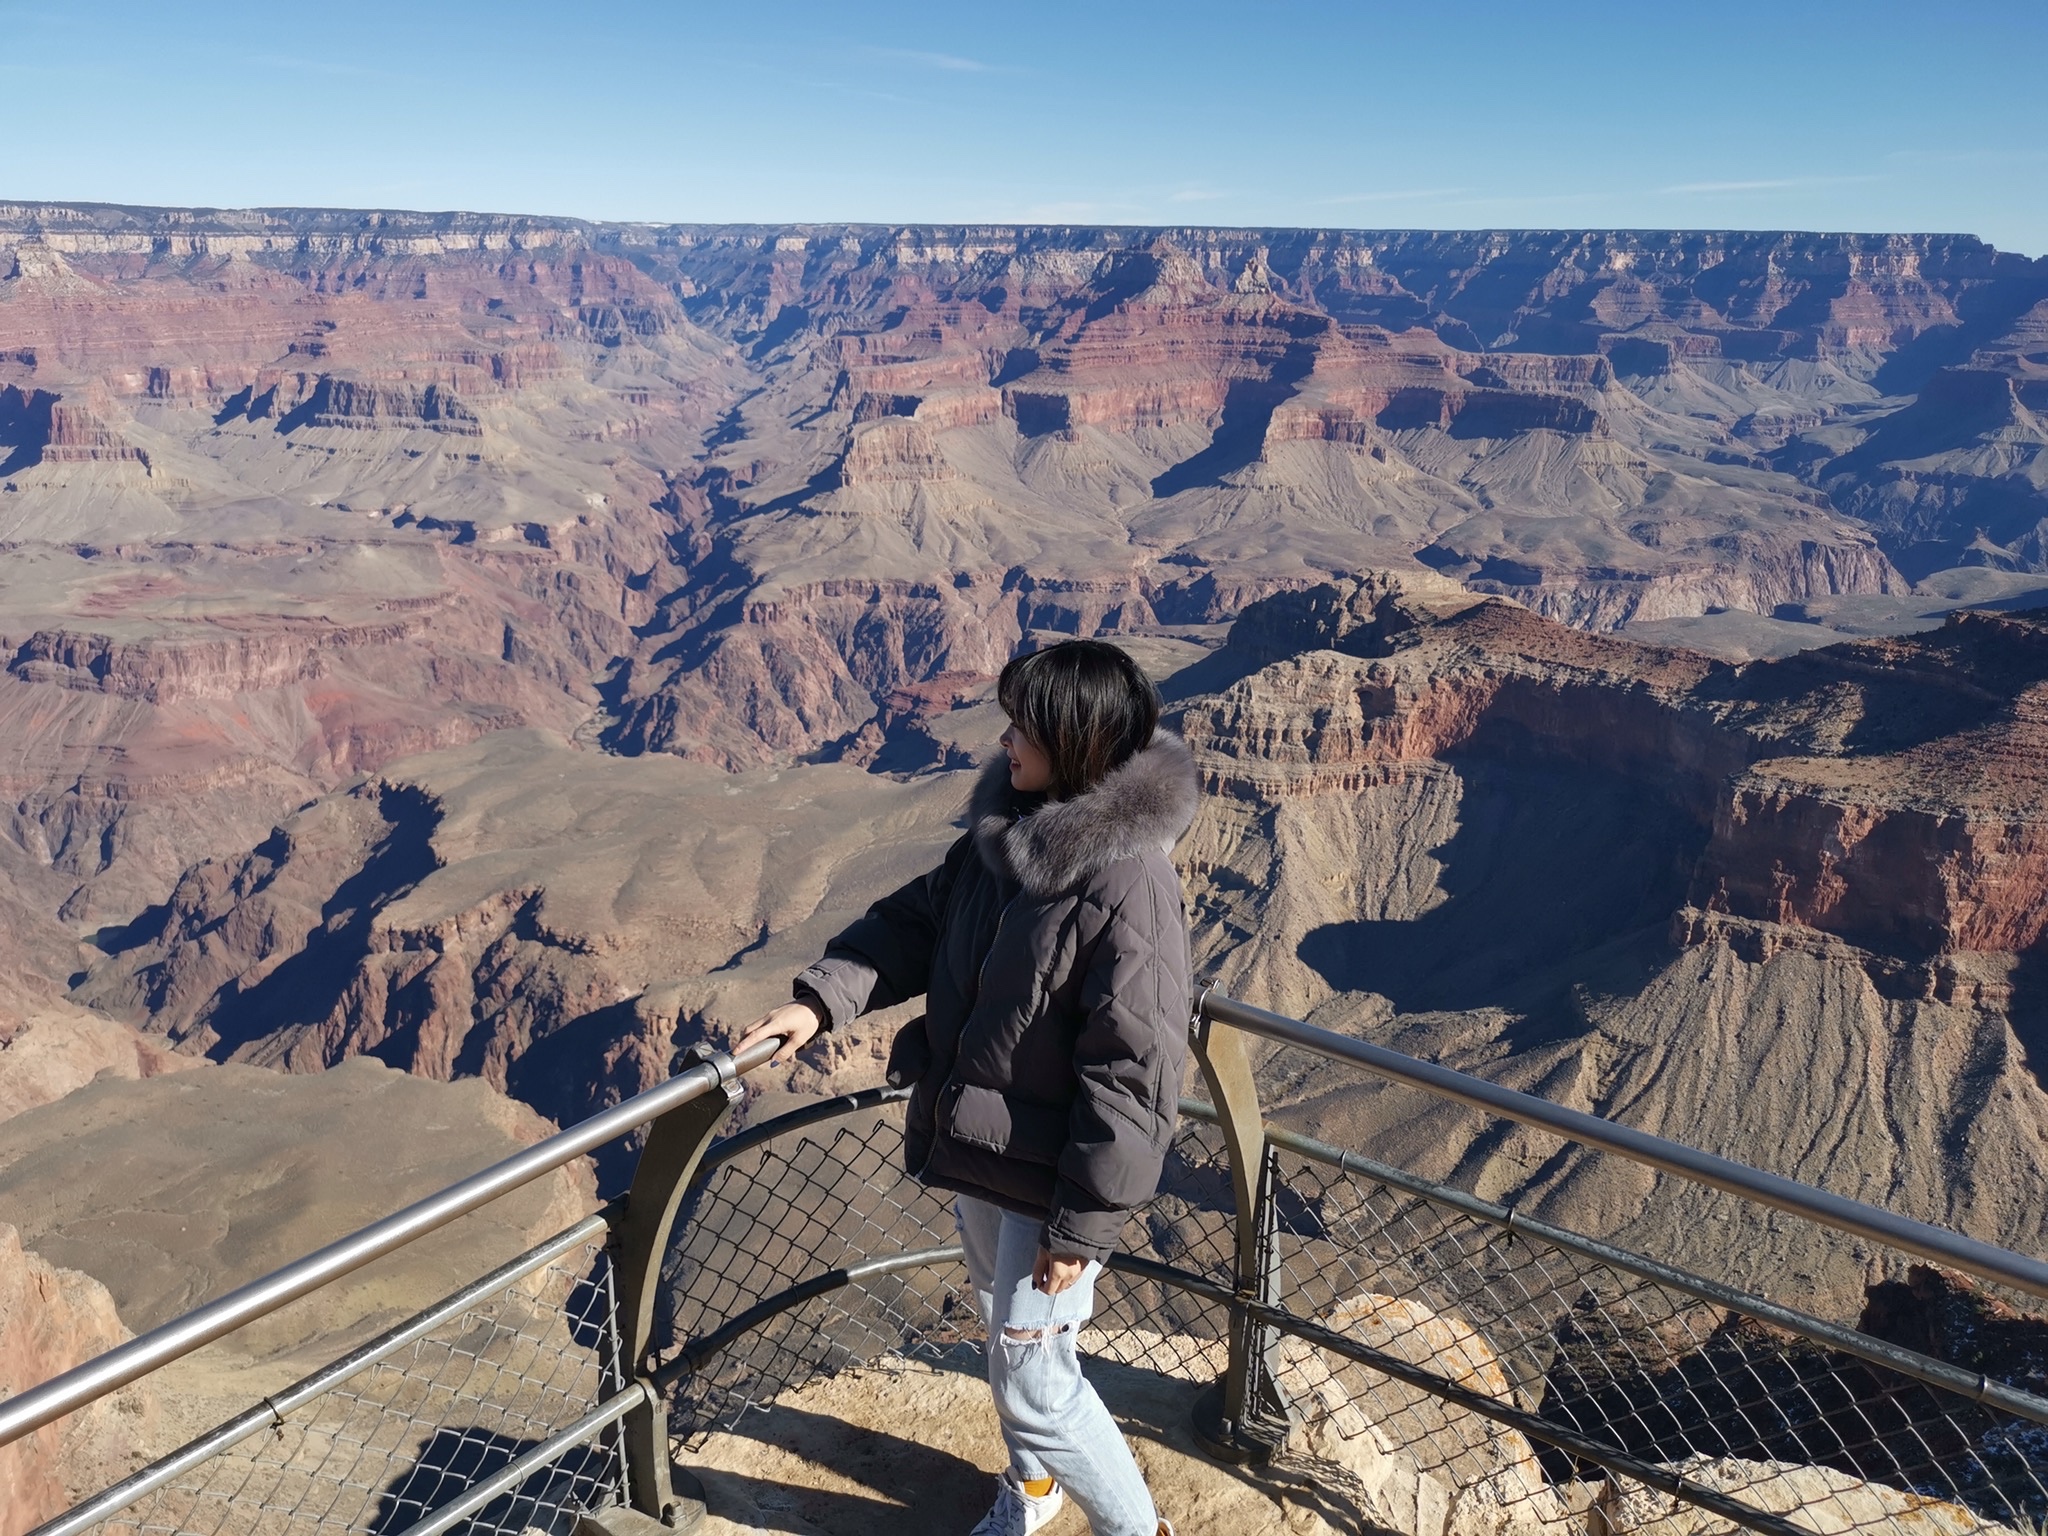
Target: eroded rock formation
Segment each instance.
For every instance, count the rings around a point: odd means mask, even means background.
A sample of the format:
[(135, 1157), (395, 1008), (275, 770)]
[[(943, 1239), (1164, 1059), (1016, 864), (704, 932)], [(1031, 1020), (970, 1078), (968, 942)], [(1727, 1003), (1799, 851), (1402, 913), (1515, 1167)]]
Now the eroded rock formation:
[[(900, 883), (941, 855), (959, 787), (951, 777), (898, 786), (843, 765), (737, 777), (665, 756), (626, 760), (590, 753), (538, 733), (515, 732), (408, 763), (298, 813), (249, 853), (192, 868), (134, 941), (85, 978), (77, 995), (193, 1052), (313, 1072), (364, 1054), (436, 1079), (479, 1076), (568, 1124), (665, 1078), (675, 1049), (704, 1035), (710, 1009), (724, 1026), (787, 995), (787, 977), (877, 890)], [(835, 1044), (876, 1069), (874, 1026), (848, 1030)]]
[[(2047, 1127), (2035, 844), (2044, 802), (2033, 700), (2048, 673), (2037, 617), (1962, 614), (1938, 631), (1742, 665), (1571, 629), (1429, 574), (1345, 579), (1251, 603), (1221, 649), (1182, 645), (1169, 683), (1209, 790), (1184, 856), (1201, 965), (1233, 993), (2025, 1250), (2042, 1239), (2034, 1147)], [(408, 765), (301, 812), (250, 854), (193, 868), (165, 907), (92, 969), (77, 996), (197, 1050), (308, 1070), (363, 1052), (436, 1076), (478, 1073), (565, 1119), (654, 1080), (675, 1041), (732, 1030), (777, 999), (816, 944), (866, 900), (939, 856), (964, 779), (942, 773), (900, 786), (840, 763), (733, 776), (666, 758), (610, 759), (510, 734)], [(1299, 1125), (1596, 1231), (1630, 1237), (1737, 1281), (1852, 1314), (1866, 1277), (1857, 1251), (1784, 1224), (1729, 1246), (1709, 1211), (1624, 1169), (1281, 1053), (1263, 1067), (1276, 1110)], [(884, 1015), (843, 1030), (793, 1084), (844, 1089), (872, 1080), (895, 1018)], [(902, 704), (956, 749), (985, 744), (1000, 723), (970, 677)], [(1808, 785), (1805, 814), (1785, 790), (1768, 839), (1751, 808), (1762, 785)]]
[[(478, 1076), (566, 1119), (657, 1078), (676, 1040), (743, 1024), (833, 927), (944, 846), (966, 764), (1000, 729), (988, 684), (1017, 648), (1056, 634), (1111, 634), (1160, 663), (1213, 791), (1185, 852), (1205, 963), (1241, 994), (2004, 1242), (2038, 1246), (2044, 1093), (2043, 625), (2015, 608), (2048, 580), (2042, 549), (2045, 267), (1962, 238), (1610, 233), (1415, 235), (1300, 231), (626, 227), (511, 217), (0, 206), (0, 786), (1, 992), (21, 1017), (89, 1004), (148, 1035), (81, 1032), (26, 1097), (71, 1087), (93, 1062), (146, 1074), (163, 1048), (310, 1071), (368, 1054), (426, 1077)], [(1276, 1056), (1262, 1065), (1273, 1105), (1299, 1123), (1711, 1268), (1730, 1256), (1706, 1213), (1544, 1143)], [(1742, 1246), (1739, 1281), (1784, 1274), (1816, 1305), (1854, 1304), (1859, 1258), (1775, 1229)], [(796, 1087), (869, 1082), (893, 1019), (839, 1033)]]
[[(449, 1086), (363, 1060), (314, 1079), (230, 1064), (141, 1081), (100, 1080), (59, 1101), (0, 1121), (0, 1216), (51, 1263), (90, 1274), (130, 1329), (147, 1330), (507, 1156), (551, 1129), (538, 1115), (475, 1080)], [(588, 1167), (573, 1164), (408, 1247), (402, 1259), (352, 1276), (211, 1346), (186, 1367), (191, 1390), (229, 1390), (233, 1373), (257, 1362), (270, 1371), (323, 1362), (576, 1220), (595, 1205)]]
[(0, 1119), (52, 1102), (102, 1076), (131, 1079), (151, 1077), (204, 1065), (203, 1058), (166, 1048), (164, 1043), (100, 1013), (57, 998), (28, 1001), (17, 1014), (13, 1006), (0, 1003)]
[[(1235, 642), (1186, 676), (1229, 685), (1190, 700), (1184, 721), (1213, 791), (1185, 853), (1196, 892), (1198, 953), (1231, 991), (1818, 1184), (2032, 1250), (2043, 1238), (2032, 1153), (2048, 1126), (2042, 1067), (2039, 916), (2048, 900), (2032, 864), (2044, 803), (2034, 697), (2043, 676), (2039, 618), (1964, 616), (1914, 639), (1846, 644), (1745, 667), (1563, 629), (1496, 600), (1375, 594), (1369, 583), (1279, 597), (1241, 622), (1250, 655), (1232, 663)], [(1522, 1131), (1487, 1132), (1479, 1120), (1279, 1055), (1266, 1068), (1293, 1114), (1334, 1139), (1555, 1210), (1571, 1224), (1621, 1233), (1780, 1293), (1790, 1267), (1809, 1302), (1852, 1315), (1862, 1290), (1861, 1259), (1810, 1234), (1758, 1233), (1736, 1254), (1718, 1240), (1706, 1205)], [(1777, 786), (1768, 836), (1756, 827), (1759, 786)], [(1266, 661), (1320, 624), (1329, 644)]]
[[(128, 1388), (0, 1449), (0, 1536), (20, 1536), (134, 1470), (153, 1427), (157, 1406), (154, 1393), (142, 1386)], [(0, 1395), (14, 1396), (126, 1341), (129, 1335), (105, 1286), (85, 1273), (56, 1267), (23, 1246), (17, 1229), (0, 1221)]]

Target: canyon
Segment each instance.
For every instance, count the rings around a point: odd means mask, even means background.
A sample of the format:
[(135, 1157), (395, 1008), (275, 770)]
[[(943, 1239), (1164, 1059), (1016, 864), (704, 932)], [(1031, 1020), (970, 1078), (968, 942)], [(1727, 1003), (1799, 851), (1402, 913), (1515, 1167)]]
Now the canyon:
[(1036, 632), (1202, 635), (1258, 597), (1358, 569), (1433, 570), (1585, 629), (1635, 632), (1736, 658), (1928, 624), (1955, 606), (2009, 603), (2048, 587), (2040, 440), (2048, 271), (1961, 237), (1583, 233), (1431, 235), (1306, 231), (633, 227), (503, 216), (0, 204), (0, 706), (13, 726), (3, 880), (39, 977), (73, 976), (76, 938), (160, 902), (190, 863), (253, 845), (278, 815), (391, 760), (515, 726), (553, 729), (620, 753), (670, 752), (732, 769), (820, 757), (901, 772), (965, 760), (929, 728)]
[[(0, 1134), (196, 1102), (274, 1070), (374, 1113), (392, 1066), (521, 1140), (658, 1082), (683, 1044), (731, 1038), (846, 919), (943, 853), (974, 765), (1002, 727), (992, 678), (1016, 650), (1072, 633), (1115, 639), (1157, 677), (1204, 773), (1204, 809), (1181, 851), (1201, 972), (1238, 996), (2033, 1253), (2042, 1249), (2048, 1064), (2048, 266), (1957, 236), (601, 224), (514, 216), (0, 203), (0, 904)], [(1785, 1224), (1727, 1241), (1728, 1210), (1521, 1132), (1277, 1051), (1258, 1061), (1269, 1113), (1295, 1127), (1853, 1321), (1880, 1261)], [(0, 1218), (22, 1234), (5, 1284), (63, 1290), (106, 1338), (163, 1312), (53, 1215), (54, 1174), (23, 1154), (0, 1166)], [(860, 1021), (754, 1092), (751, 1111), (875, 1081), (901, 1009)], [(622, 1150), (594, 1168), (607, 1195), (628, 1167)]]
[[(2039, 861), (2044, 832), (2043, 615), (1959, 613), (1935, 632), (1837, 645), (1745, 666), (1562, 628), (1503, 600), (1444, 590), (1405, 593), (1382, 582), (1343, 582), (1255, 605), (1210, 662), (1249, 674), (1185, 703), (1183, 721), (1212, 793), (1187, 845), (1199, 954), (1231, 993), (1835, 1190), (2033, 1252), (2043, 1243), (2038, 1149), (2048, 1137)], [(1263, 1064), (1279, 1118), (1577, 1227), (1604, 1229), (1702, 1270), (1844, 1315), (1860, 1303), (1870, 1254), (1807, 1231), (1748, 1232), (1730, 1249), (1727, 1202), (1701, 1189), (1663, 1188), (1568, 1145), (1298, 1057)]]

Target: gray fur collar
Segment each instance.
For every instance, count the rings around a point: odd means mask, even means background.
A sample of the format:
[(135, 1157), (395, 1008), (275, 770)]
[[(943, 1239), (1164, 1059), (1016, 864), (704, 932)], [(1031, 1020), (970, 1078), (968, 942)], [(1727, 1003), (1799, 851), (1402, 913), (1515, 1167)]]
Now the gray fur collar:
[(983, 862), (998, 873), (1009, 873), (1032, 895), (1050, 895), (1080, 884), (1113, 861), (1152, 847), (1168, 853), (1192, 823), (1197, 806), (1197, 781), (1191, 751), (1179, 737), (1160, 730), (1150, 744), (1084, 794), (1067, 801), (1049, 801), (1019, 818), (1005, 756), (983, 766), (968, 804), (967, 820)]

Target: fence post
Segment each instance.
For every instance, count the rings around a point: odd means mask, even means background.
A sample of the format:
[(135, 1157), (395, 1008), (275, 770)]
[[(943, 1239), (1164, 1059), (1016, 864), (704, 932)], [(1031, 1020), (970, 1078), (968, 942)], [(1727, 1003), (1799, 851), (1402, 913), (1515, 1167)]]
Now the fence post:
[(621, 1420), (632, 1508), (665, 1524), (687, 1529), (702, 1513), (701, 1489), (679, 1492), (669, 1457), (666, 1398), (652, 1380), (653, 1320), (661, 1268), (679, 1207), (712, 1140), (742, 1092), (733, 1058), (699, 1043), (678, 1058), (677, 1069), (709, 1062), (717, 1068), (722, 1092), (707, 1094), (667, 1112), (651, 1123), (626, 1198), (624, 1212), (614, 1233), (614, 1262), (617, 1275), (622, 1374), (646, 1387), (646, 1400)]
[(1237, 1301), (1230, 1307), (1227, 1366), (1224, 1376), (1198, 1397), (1192, 1412), (1194, 1437), (1217, 1460), (1239, 1463), (1267, 1460), (1284, 1441), (1288, 1426), (1287, 1406), (1269, 1367), (1269, 1352), (1278, 1338), (1272, 1329), (1254, 1322), (1243, 1303), (1254, 1301), (1270, 1305), (1277, 1302), (1277, 1214), (1273, 1191), (1275, 1168), (1272, 1150), (1267, 1144), (1243, 1033), (1208, 1017), (1199, 1003), (1191, 1024), (1191, 1046), (1216, 1108), (1230, 1166), (1235, 1209), (1233, 1279)]

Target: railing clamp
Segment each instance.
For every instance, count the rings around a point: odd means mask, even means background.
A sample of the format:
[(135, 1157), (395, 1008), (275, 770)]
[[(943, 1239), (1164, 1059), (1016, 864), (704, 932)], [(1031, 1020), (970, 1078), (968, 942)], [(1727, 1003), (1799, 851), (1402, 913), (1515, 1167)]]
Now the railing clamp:
[(1210, 1021), (1206, 1016), (1204, 1010), (1208, 997), (1216, 988), (1216, 982), (1211, 981), (1203, 983), (1191, 1009), (1187, 1028), (1190, 1045), (1199, 1052), (1206, 1042)]
[(728, 1089), (735, 1083), (739, 1075), (735, 1060), (731, 1055), (712, 1046), (707, 1042), (699, 1041), (683, 1049), (676, 1057), (674, 1070), (677, 1074), (695, 1066), (708, 1065), (714, 1068), (720, 1088)]

